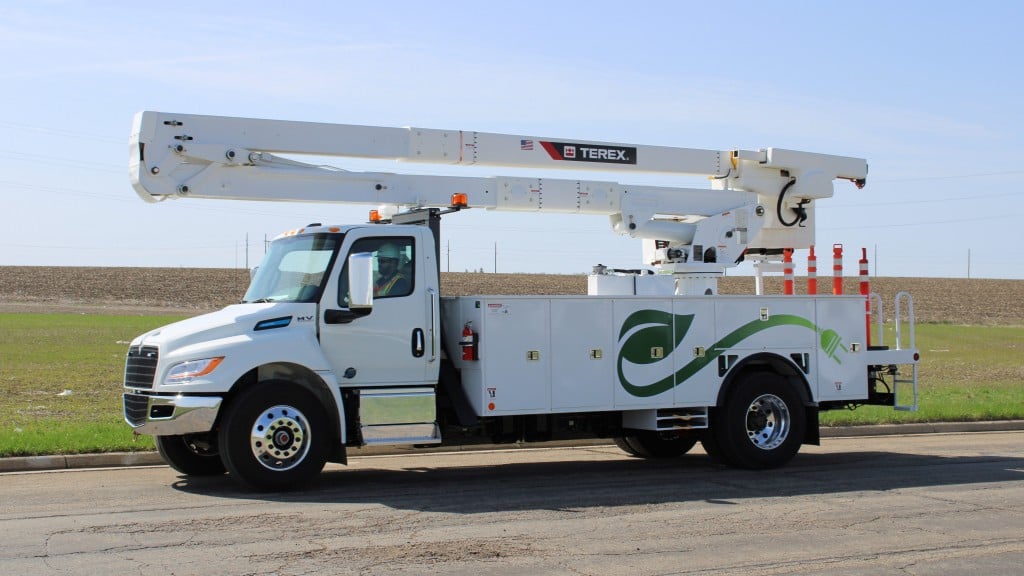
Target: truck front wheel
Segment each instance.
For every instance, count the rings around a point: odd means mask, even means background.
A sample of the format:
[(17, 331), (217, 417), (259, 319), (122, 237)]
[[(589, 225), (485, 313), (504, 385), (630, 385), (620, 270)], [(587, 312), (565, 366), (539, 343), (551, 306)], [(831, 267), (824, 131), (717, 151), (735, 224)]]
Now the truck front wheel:
[(158, 454), (171, 468), (182, 474), (193, 476), (208, 476), (224, 474), (225, 469), (216, 447), (215, 438), (211, 438), (211, 434), (159, 436), (154, 438)]
[(714, 436), (710, 443), (719, 454), (711, 454), (730, 465), (750, 469), (765, 469), (781, 466), (793, 458), (802, 444), (805, 432), (805, 420), (804, 407), (798, 395), (782, 376), (769, 372), (751, 372), (742, 376), (727, 398), (725, 405), (712, 412), (711, 429), (709, 433)]
[(265, 381), (243, 392), (228, 408), (219, 435), (222, 461), (230, 474), (243, 483), (261, 490), (285, 489), (310, 480), (321, 471), (326, 462), (329, 450), (329, 437), (326, 413), (315, 397), (303, 388), (292, 383), (279, 381)]

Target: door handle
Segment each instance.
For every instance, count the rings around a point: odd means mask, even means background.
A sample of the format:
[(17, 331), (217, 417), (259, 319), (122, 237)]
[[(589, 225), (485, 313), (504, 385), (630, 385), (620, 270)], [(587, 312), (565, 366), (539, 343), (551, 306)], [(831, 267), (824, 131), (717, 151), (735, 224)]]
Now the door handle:
[(437, 332), (436, 328), (437, 324), (438, 296), (438, 292), (433, 288), (427, 288), (427, 294), (429, 301), (430, 315), (429, 322), (431, 352), (428, 362), (434, 362), (437, 358)]
[(412, 330), (411, 347), (413, 357), (418, 358), (422, 357), (425, 352), (424, 330), (420, 328), (416, 328)]

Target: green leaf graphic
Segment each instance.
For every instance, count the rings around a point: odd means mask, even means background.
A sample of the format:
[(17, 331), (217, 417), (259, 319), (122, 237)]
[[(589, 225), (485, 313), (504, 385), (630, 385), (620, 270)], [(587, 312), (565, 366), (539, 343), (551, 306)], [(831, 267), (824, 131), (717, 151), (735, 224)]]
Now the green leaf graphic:
[(623, 371), (624, 361), (636, 365), (643, 365), (666, 361), (665, 358), (655, 358), (652, 354), (653, 348), (662, 348), (667, 356), (679, 346), (692, 324), (693, 315), (674, 315), (667, 312), (655, 310), (641, 310), (631, 314), (624, 322), (619, 335), (620, 345), (617, 368), (620, 382), (632, 395), (643, 396), (655, 395), (675, 387), (674, 375), (670, 373), (664, 378), (652, 384), (640, 386), (630, 384)]
[(623, 324), (619, 337), (620, 341), (629, 334), (620, 347), (620, 357), (634, 364), (648, 364), (662, 360), (651, 357), (651, 348), (662, 347), (668, 352), (678, 347), (692, 324), (693, 315), (673, 315), (667, 312), (655, 310), (641, 310), (630, 315)]
[[(767, 320), (754, 320), (736, 329), (706, 349), (705, 357), (696, 358), (670, 376), (653, 383), (640, 385), (629, 382), (623, 371), (624, 360), (634, 364), (645, 364), (653, 362), (650, 357), (650, 347), (666, 344), (668, 334), (673, 334), (672, 351), (679, 346), (692, 324), (693, 315), (675, 315), (655, 310), (643, 310), (634, 313), (627, 318), (620, 333), (620, 351), (618, 359), (618, 372), (620, 383), (627, 392), (637, 397), (651, 397), (667, 391), (684, 382), (720, 356), (723, 352), (755, 334), (777, 326), (802, 326), (822, 335), (822, 346), (830, 358), (840, 363), (834, 352), (838, 348), (846, 351), (838, 334), (831, 330), (823, 330), (807, 319), (793, 315), (776, 315)], [(631, 334), (625, 342), (621, 340), (631, 329), (644, 324), (651, 325)], [(672, 322), (675, 318), (674, 329)]]

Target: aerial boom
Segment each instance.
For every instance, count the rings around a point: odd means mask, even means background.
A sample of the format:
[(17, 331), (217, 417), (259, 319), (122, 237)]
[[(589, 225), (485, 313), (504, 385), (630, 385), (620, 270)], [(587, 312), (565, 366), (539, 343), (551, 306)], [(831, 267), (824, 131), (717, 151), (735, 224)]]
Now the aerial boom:
[[(719, 273), (751, 251), (774, 255), (784, 248), (806, 248), (814, 242), (813, 201), (833, 196), (833, 179), (848, 179), (862, 186), (868, 172), (865, 160), (779, 149), (721, 151), (560, 139), (455, 130), (381, 127), (148, 112), (136, 114), (132, 133), (130, 171), (134, 190), (147, 202), (186, 197), (221, 199), (355, 203), (388, 206), (392, 213), (401, 209), (450, 206), (453, 193), (465, 194), (465, 206), (495, 210), (607, 215), (616, 232), (646, 240), (647, 263), (675, 273)], [(638, 172), (677, 176), (705, 176), (711, 179), (711, 189), (661, 186), (636, 186), (607, 181), (548, 178), (446, 176), (381, 172), (357, 172), (295, 160), (284, 155), (380, 159), (439, 165), (507, 167), (565, 171)]]

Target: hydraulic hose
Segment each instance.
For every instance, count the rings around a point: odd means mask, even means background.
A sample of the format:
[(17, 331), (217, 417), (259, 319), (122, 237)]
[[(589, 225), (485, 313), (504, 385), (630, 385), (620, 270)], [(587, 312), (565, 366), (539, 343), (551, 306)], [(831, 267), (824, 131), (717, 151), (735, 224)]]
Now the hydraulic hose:
[(786, 227), (791, 227), (804, 222), (807, 218), (806, 212), (803, 209), (803, 205), (809, 202), (808, 200), (801, 200), (797, 208), (792, 209), (797, 213), (793, 220), (787, 222), (782, 213), (785, 195), (789, 188), (795, 184), (796, 179), (792, 178), (783, 186), (778, 196), (777, 209), (777, 217), (780, 223)]

